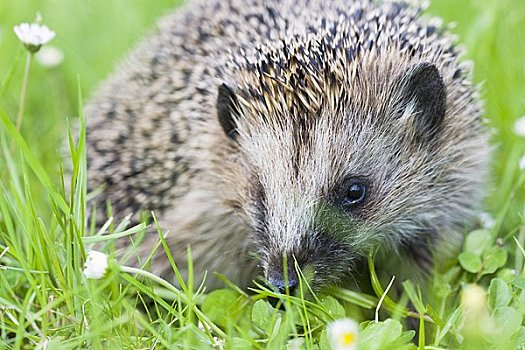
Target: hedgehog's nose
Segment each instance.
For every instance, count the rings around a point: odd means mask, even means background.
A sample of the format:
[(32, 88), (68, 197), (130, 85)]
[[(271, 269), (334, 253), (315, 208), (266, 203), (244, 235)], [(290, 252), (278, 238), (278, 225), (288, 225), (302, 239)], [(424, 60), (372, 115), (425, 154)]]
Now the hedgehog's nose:
[(287, 290), (290, 295), (294, 295), (299, 284), (298, 272), (296, 270), (296, 265), (301, 266), (302, 261), (298, 261), (292, 253), (288, 255), (276, 256), (270, 256), (266, 270), (266, 276), (267, 282), (277, 289), (282, 294), (286, 294)]
[(288, 276), (286, 281), (282, 273), (276, 273), (278, 274), (269, 275), (267, 279), (270, 284), (274, 287), (278, 289), (279, 293), (286, 294), (286, 287), (288, 287), (288, 291), (290, 295), (294, 295), (296, 289), (298, 285), (298, 281), (296, 277), (292, 276)]
[(298, 275), (292, 263), (285, 264), (289, 266), (284, 267), (282, 261), (276, 264), (274, 260), (273, 263), (270, 263), (266, 272), (266, 277), (268, 282), (274, 287), (282, 294), (286, 294), (288, 288), (289, 295), (294, 295), (295, 292), (299, 283)]

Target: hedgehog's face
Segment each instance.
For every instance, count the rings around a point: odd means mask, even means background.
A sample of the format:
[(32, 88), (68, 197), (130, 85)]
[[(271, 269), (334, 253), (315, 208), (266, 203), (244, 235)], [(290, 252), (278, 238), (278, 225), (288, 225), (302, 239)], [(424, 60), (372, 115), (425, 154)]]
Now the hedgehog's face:
[[(365, 106), (354, 93), (339, 109), (321, 108), (315, 114), (282, 116), (271, 119), (239, 112), (239, 106), (229, 104), (237, 98), (224, 85), (219, 95), (219, 118), (226, 133), (234, 138), (248, 168), (249, 178), (243, 209), (250, 217), (265, 276), (271, 284), (283, 291), (286, 281), (290, 287), (296, 286), (298, 281), (297, 266), (315, 289), (336, 282), (355, 273), (356, 262), (378, 247), (415, 246), (414, 238), (434, 230), (433, 221), (448, 215), (460, 215), (451, 213), (457, 199), (450, 195), (451, 204), (438, 199), (451, 189), (450, 179), (442, 162), (434, 157), (443, 157), (433, 141), (438, 138), (445, 111), (445, 89), (443, 81), (436, 67), (430, 64), (419, 64), (397, 77), (386, 79), (384, 88), (392, 91), (391, 96), (366, 96), (371, 101), (383, 99), (380, 106)], [(243, 123), (243, 118), (249, 119), (251, 123)], [(231, 111), (239, 113), (236, 118)]]

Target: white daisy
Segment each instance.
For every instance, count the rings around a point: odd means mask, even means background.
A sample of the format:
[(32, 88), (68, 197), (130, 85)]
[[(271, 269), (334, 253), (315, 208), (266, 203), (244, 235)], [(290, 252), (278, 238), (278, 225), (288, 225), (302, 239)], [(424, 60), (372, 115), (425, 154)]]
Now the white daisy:
[(525, 116), (522, 116), (515, 121), (514, 126), (514, 133), (519, 136), (521, 137), (525, 137)]
[(47, 26), (36, 23), (28, 24), (30, 23), (23, 23), (19, 25), (14, 27), (14, 31), (18, 38), (25, 46), (30, 52), (37, 52), (41, 46), (47, 43), (55, 37), (55, 32), (51, 31)]
[(108, 258), (106, 254), (96, 251), (89, 251), (86, 260), (85, 264), (85, 268), (83, 272), (86, 277), (92, 279), (99, 279), (103, 278), (107, 271), (108, 267)]
[(519, 167), (521, 170), (525, 170), (525, 155), (521, 157), (519, 161)]
[(345, 319), (340, 319), (333, 322), (328, 325), (328, 336), (333, 350), (356, 350), (358, 342), (358, 324), (354, 320), (347, 318), (343, 318)]

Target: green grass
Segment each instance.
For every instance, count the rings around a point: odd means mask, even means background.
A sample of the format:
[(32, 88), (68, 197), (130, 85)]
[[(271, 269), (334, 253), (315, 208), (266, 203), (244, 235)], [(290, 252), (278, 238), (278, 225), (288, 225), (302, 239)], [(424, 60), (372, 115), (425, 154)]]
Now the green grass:
[[(372, 259), (370, 265), (374, 296), (338, 289), (314, 299), (281, 297), (282, 310), (269, 305), (267, 297), (279, 297), (262, 286), (252, 295), (225, 282), (225, 289), (206, 293), (190, 279), (181, 283), (180, 290), (144, 271), (120, 267), (112, 259), (109, 273), (102, 280), (87, 280), (82, 273), (87, 250), (95, 244), (106, 246), (111, 251), (112, 242), (117, 236), (143, 234), (144, 226), (131, 227), (126, 223), (113, 223), (98, 231), (86, 222), (86, 169), (81, 107), (99, 82), (110, 73), (114, 65), (154, 24), (156, 18), (177, 5), (172, 0), (140, 1), (1, 0), (0, 9), (0, 201), (0, 349), (153, 348), (184, 348), (279, 349), (294, 344), (303, 349), (328, 349), (326, 325), (336, 319), (347, 316), (360, 322), (359, 349), (525, 349), (525, 329), (522, 325), (525, 314), (524, 223), (525, 175), (518, 167), (518, 160), (525, 152), (525, 140), (513, 135), (513, 121), (525, 113), (525, 47), (522, 43), (525, 30), (525, 4), (522, 0), (479, 1), (435, 0), (427, 12), (457, 24), (453, 30), (468, 49), (467, 58), (475, 62), (475, 81), (482, 84), (488, 122), (493, 128), (494, 157), (490, 195), (485, 208), (498, 220), (495, 228), (468, 233), (463, 251), (454, 264), (441, 273), (435, 273), (425, 293), (409, 281), (404, 283), (401, 297), (391, 292), (382, 299), (378, 322), (374, 322), (376, 306), (388, 286), (375, 278)], [(57, 37), (50, 43), (64, 51), (65, 60), (58, 68), (48, 69), (32, 62), (21, 132), (14, 125), (18, 110), (26, 53), (12, 31), (13, 25), (34, 19), (36, 10), (43, 15), (44, 23), (57, 32)], [(81, 137), (73, 142), (67, 126), (68, 119), (81, 125)], [(60, 148), (69, 140), (71, 157), (60, 162)], [(72, 169), (72, 175), (64, 178), (62, 168)], [(159, 229), (159, 249), (166, 249)], [(306, 294), (309, 287), (304, 283), (301, 287)], [(419, 327), (418, 335), (410, 329)]]

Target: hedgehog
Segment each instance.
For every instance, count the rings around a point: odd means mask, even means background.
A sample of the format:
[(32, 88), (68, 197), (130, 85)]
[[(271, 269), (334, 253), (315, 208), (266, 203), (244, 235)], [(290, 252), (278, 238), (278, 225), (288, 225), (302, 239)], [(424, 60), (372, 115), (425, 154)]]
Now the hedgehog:
[[(440, 244), (459, 245), (464, 230), (470, 227), (484, 197), (489, 149), (478, 89), (471, 81), (471, 64), (461, 60), (463, 52), (439, 20), (422, 16), (422, 8), (402, 2), (323, 0), (211, 0), (188, 5), (161, 19), (155, 32), (142, 41), (101, 87), (86, 107), (89, 189), (101, 191), (94, 201), (100, 223), (108, 201), (115, 216), (138, 222), (142, 213), (154, 212), (182, 276), (188, 277), (187, 247), (191, 247), (195, 282), (204, 280), (209, 289), (221, 287), (221, 280), (205, 272), (218, 272), (241, 287), (248, 287), (258, 275), (279, 291), (294, 290), (303, 275), (315, 291), (331, 285), (346, 285), (362, 272), (362, 264), (370, 253), (379, 252), (378, 269), (388, 271), (404, 266), (413, 271), (430, 271)], [(155, 229), (148, 229), (142, 241), (134, 244), (138, 261), (145, 262), (159, 238)], [(158, 275), (174, 280), (174, 274), (165, 252), (157, 251), (149, 262), (149, 268)], [(120, 244), (121, 250), (131, 249), (129, 241)]]

